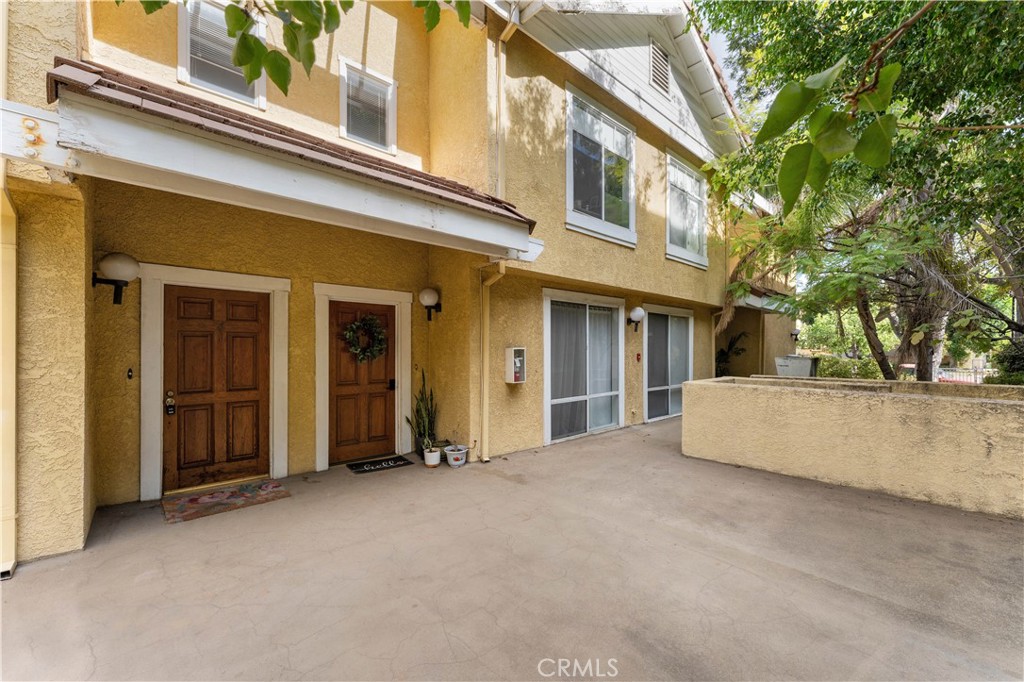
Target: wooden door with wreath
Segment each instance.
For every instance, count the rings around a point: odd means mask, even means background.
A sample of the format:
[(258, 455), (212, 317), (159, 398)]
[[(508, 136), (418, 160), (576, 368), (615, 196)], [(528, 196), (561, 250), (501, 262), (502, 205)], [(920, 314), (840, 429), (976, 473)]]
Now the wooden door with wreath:
[(395, 380), (395, 310), (393, 306), (332, 301), (330, 305), (329, 430), (329, 463), (335, 464), (395, 453), (395, 425), (396, 403)]

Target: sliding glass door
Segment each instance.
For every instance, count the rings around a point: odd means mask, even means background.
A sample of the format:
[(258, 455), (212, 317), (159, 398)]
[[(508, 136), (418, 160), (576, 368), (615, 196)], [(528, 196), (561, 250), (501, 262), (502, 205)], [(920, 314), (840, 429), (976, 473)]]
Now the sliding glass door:
[(618, 308), (565, 301), (551, 300), (550, 305), (550, 344), (549, 353), (550, 401), (549, 406), (550, 440), (554, 441), (619, 425), (621, 392), (620, 312)]
[(647, 420), (682, 414), (682, 383), (690, 379), (691, 357), (691, 318), (649, 311), (645, 319), (647, 341), (646, 358)]

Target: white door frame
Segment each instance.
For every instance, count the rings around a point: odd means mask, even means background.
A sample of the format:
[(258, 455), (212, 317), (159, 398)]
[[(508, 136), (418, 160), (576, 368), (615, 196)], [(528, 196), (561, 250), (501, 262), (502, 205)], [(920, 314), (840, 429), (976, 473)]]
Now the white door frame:
[[(694, 310), (649, 304), (644, 304), (643, 307), (646, 313), (654, 313), (672, 316), (689, 318), (688, 331), (688, 381), (693, 379), (693, 366)], [(667, 419), (678, 415), (668, 415), (652, 419), (648, 419), (648, 388), (649, 384), (648, 377), (648, 337), (647, 330), (648, 318), (646, 314), (643, 321), (643, 356), (643, 418), (645, 423)]]
[(140, 403), (140, 500), (156, 500), (162, 497), (163, 448), (164, 334), (164, 285), (176, 285), (240, 291), (270, 293), (270, 477), (284, 479), (288, 474), (288, 317), (291, 280), (287, 279), (146, 263), (140, 263), (141, 330)]
[(316, 471), (328, 470), (329, 464), (329, 412), (330, 330), (330, 301), (339, 301), (394, 306), (396, 312), (395, 369), (397, 400), (395, 414), (396, 453), (401, 454), (413, 451), (412, 432), (405, 420), (411, 417), (411, 394), (412, 374), (411, 351), (411, 314), (412, 294), (407, 292), (347, 286), (314, 282), (315, 312), (315, 379), (316, 402)]
[[(599, 432), (623, 427), (625, 422), (626, 385), (625, 378), (625, 299), (563, 290), (543, 288), (543, 308), (544, 380), (543, 409), (544, 445), (582, 437)], [(551, 305), (552, 300), (614, 308), (618, 310), (619, 326), (618, 334), (619, 352), (618, 364), (619, 382), (619, 407), (618, 424), (616, 425), (553, 441), (551, 437), (551, 421), (550, 416), (551, 396)], [(588, 402), (588, 425), (589, 423), (589, 400)]]

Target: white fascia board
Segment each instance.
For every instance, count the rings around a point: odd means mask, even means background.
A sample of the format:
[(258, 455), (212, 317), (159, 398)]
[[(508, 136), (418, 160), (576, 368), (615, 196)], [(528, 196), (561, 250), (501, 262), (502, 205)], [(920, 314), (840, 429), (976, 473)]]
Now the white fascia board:
[[(125, 109), (66, 94), (61, 97), (55, 126), (52, 113), (34, 109), (38, 119), (45, 119), (47, 144), (28, 157), (24, 146), (4, 145), (3, 155), (81, 174), (373, 233), (514, 260), (531, 250), (527, 226), (456, 206), (439, 204), (413, 192), (360, 181), (325, 168), (204, 134), (195, 129), (145, 118)], [(3, 130), (6, 141), (9, 130), (23, 136), (25, 112), (4, 101)]]
[(747, 195), (743, 195), (739, 193), (734, 193), (730, 195), (730, 202), (735, 206), (753, 214), (758, 210), (762, 211), (767, 214), (774, 214), (778, 211), (778, 207), (772, 202), (759, 193), (754, 192)]
[(751, 294), (746, 297), (739, 305), (742, 307), (752, 308), (770, 312), (780, 312), (781, 304), (777, 301), (767, 297), (756, 296)]

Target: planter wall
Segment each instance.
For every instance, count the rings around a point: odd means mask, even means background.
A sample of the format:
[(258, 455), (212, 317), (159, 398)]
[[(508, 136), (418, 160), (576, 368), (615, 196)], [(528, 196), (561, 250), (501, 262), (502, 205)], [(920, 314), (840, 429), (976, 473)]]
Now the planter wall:
[(685, 455), (832, 483), (883, 492), (902, 497), (1016, 518), (1024, 518), (1024, 388), (878, 381), (754, 377), (726, 378), (685, 383), (682, 425), (682, 451)]

